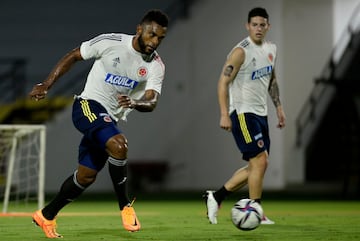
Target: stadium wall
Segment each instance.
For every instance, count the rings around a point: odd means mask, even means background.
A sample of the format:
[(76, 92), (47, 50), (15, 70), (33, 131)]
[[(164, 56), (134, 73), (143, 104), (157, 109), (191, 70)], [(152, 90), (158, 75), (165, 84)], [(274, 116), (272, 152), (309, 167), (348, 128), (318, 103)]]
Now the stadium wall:
[[(241, 155), (237, 150), (231, 135), (218, 127), (219, 116), (216, 92), (217, 79), (220, 73), (225, 57), (232, 47), (247, 34), (244, 27), (248, 10), (255, 6), (264, 6), (269, 10), (272, 28), (267, 37), (278, 44), (277, 73), (288, 119), (287, 128), (282, 131), (272, 128), (272, 149), (269, 168), (265, 178), (265, 189), (272, 190), (284, 189), (290, 183), (304, 183), (303, 161), (294, 148), (295, 132), (294, 121), (302, 105), (313, 85), (313, 80), (320, 72), (330, 53), (332, 46), (332, 4), (328, 1), (270, 1), (229, 1), (225, 4), (219, 0), (200, 1), (191, 9), (190, 18), (179, 21), (173, 26), (159, 51), (165, 63), (167, 72), (162, 95), (158, 106), (155, 112), (147, 114), (132, 112), (127, 123), (119, 123), (129, 139), (129, 162), (153, 162), (165, 160), (169, 162), (170, 168), (164, 188), (172, 190), (193, 190), (219, 187), (239, 165), (245, 164), (241, 159)], [(91, 190), (104, 190), (113, 188), (105, 169), (100, 175), (98, 181)], [(77, 143), (67, 144), (72, 161), (66, 161), (73, 169)], [(271, 106), (269, 120), (272, 127), (276, 125), (274, 110)], [(69, 121), (61, 121), (61, 125), (67, 123), (69, 129), (77, 134)], [(51, 189), (57, 187), (59, 179), (52, 182)], [(63, 143), (67, 140), (77, 140), (63, 137), (58, 140)], [(49, 156), (53, 151), (49, 147)], [(64, 117), (69, 118), (69, 112)]]
[[(218, 188), (242, 162), (231, 135), (218, 127), (219, 115), (216, 93), (217, 79), (220, 73), (225, 57), (232, 47), (247, 34), (244, 28), (248, 10), (256, 6), (263, 6), (269, 11), (271, 28), (267, 38), (278, 44), (277, 75), (280, 83), (281, 93), (287, 115), (287, 128), (282, 131), (272, 128), (272, 151), (270, 155), (270, 164), (265, 180), (265, 189), (284, 189), (290, 183), (304, 183), (304, 161), (301, 154), (295, 148), (295, 120), (302, 105), (313, 87), (313, 81), (320, 73), (329, 56), (334, 43), (334, 32), (343, 30), (338, 24), (334, 31), (334, 24), (339, 22), (334, 16), (340, 16), (336, 10), (342, 6), (338, 1), (284, 0), (261, 1), (231, 0), (224, 1), (210, 0), (199, 0), (190, 11), (189, 18), (177, 21), (171, 28), (159, 51), (166, 65), (166, 77), (160, 102), (155, 112), (144, 114), (133, 112), (129, 117), (128, 123), (119, 123), (129, 140), (129, 162), (150, 162), (165, 161), (169, 163), (169, 170), (165, 183), (160, 187), (171, 190), (194, 190), (212, 188)], [(85, 6), (82, 2), (66, 0), (58, 4), (55, 12), (53, 3), (43, 0), (28, 2), (14, 0), (4, 2), (1, 10), (2, 46), (9, 46), (3, 49), (1, 54), (5, 57), (16, 57), (23, 56), (29, 60), (28, 70), (29, 86), (42, 80), (61, 56), (66, 52), (99, 33), (122, 31), (132, 33), (135, 29), (136, 21), (144, 13), (134, 6), (122, 12), (117, 1), (107, 1), (107, 5), (96, 6), (97, 1), (87, 1)], [(67, 109), (48, 125), (47, 141), (46, 190), (50, 192), (58, 190), (60, 184), (76, 167), (77, 147), (80, 136), (71, 123), (71, 109)], [(99, 174), (98, 180), (88, 191), (108, 191), (113, 189), (106, 170)], [(143, 8), (160, 6), (160, 1), (137, 1)], [(276, 119), (272, 106), (269, 117), (271, 127), (275, 127)], [(347, 6), (357, 1), (348, 0)], [(95, 12), (91, 8), (99, 10)]]

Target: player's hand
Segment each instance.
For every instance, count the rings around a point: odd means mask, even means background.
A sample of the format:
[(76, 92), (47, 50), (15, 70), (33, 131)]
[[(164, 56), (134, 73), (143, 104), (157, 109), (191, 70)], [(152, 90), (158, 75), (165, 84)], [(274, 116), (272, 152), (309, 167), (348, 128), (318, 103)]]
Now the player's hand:
[(128, 108), (134, 108), (135, 106), (135, 101), (131, 99), (128, 95), (124, 95), (120, 94), (119, 96), (118, 94), (118, 103), (121, 107)]
[(229, 116), (221, 116), (220, 121), (220, 127), (225, 130), (230, 132), (232, 128), (232, 124), (231, 120)]
[(45, 98), (47, 94), (49, 86), (43, 83), (39, 83), (34, 86), (32, 90), (29, 94), (29, 97), (37, 101)]
[(278, 122), (277, 127), (281, 129), (285, 127), (286, 117), (282, 107), (280, 106), (278, 107), (277, 108), (277, 112)]

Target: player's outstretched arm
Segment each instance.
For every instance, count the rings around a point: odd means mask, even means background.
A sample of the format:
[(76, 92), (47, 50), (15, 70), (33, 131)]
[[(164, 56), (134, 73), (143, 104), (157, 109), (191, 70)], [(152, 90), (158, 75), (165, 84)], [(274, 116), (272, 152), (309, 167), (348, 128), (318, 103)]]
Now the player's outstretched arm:
[(55, 82), (64, 74), (69, 71), (74, 64), (78, 61), (83, 60), (83, 59), (80, 52), (80, 48), (78, 47), (69, 52), (63, 57), (60, 60), (53, 69), (48, 76), (44, 82), (35, 85), (32, 90), (29, 94), (29, 97), (36, 100), (37, 101), (45, 98), (46, 95), (48, 91)]
[(127, 95), (119, 95), (118, 98), (118, 102), (120, 106), (127, 108), (133, 108), (141, 112), (150, 112), (154, 110), (157, 104), (159, 96), (159, 94), (157, 91), (153, 90), (149, 89), (151, 90), (146, 90), (144, 95), (141, 99), (137, 100), (135, 100), (131, 98)]

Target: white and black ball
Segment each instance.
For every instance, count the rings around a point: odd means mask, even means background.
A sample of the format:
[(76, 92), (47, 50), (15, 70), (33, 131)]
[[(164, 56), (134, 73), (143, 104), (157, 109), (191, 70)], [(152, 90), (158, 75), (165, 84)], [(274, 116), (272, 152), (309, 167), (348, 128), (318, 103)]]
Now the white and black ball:
[(263, 210), (260, 204), (251, 199), (242, 199), (237, 202), (234, 205), (231, 210), (231, 218), (233, 223), (237, 228), (241, 230), (248, 231), (256, 229), (261, 223), (262, 218), (263, 214)]

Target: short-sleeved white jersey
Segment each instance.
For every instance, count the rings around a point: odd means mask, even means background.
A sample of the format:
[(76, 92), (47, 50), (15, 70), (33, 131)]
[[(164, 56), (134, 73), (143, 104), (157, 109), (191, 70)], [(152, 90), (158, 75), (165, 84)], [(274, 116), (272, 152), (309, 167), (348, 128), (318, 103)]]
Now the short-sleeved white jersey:
[(84, 89), (80, 95), (81, 98), (95, 100), (105, 107), (109, 114), (116, 120), (121, 119), (126, 120), (126, 117), (132, 109), (118, 106), (117, 96), (124, 93), (134, 99), (139, 99), (144, 95), (145, 90), (152, 89), (157, 91), (160, 95), (165, 72), (165, 67), (160, 57), (157, 52), (153, 52), (153, 57), (148, 62), (144, 60), (143, 55), (135, 50), (132, 45), (133, 35), (110, 33), (112, 34), (102, 34), (88, 41), (83, 42), (80, 47), (80, 51), (83, 59), (95, 59), (94, 63), (88, 75)]
[(247, 37), (236, 45), (234, 48), (238, 47), (243, 49), (245, 53), (245, 60), (235, 78), (229, 86), (229, 98), (230, 104), (229, 109), (230, 113), (235, 110), (236, 110), (238, 114), (243, 113), (254, 113), (261, 116), (267, 116), (267, 99), (269, 83), (274, 69), (276, 57), (276, 45), (272, 43), (265, 41), (261, 45), (257, 45), (248, 37)]

